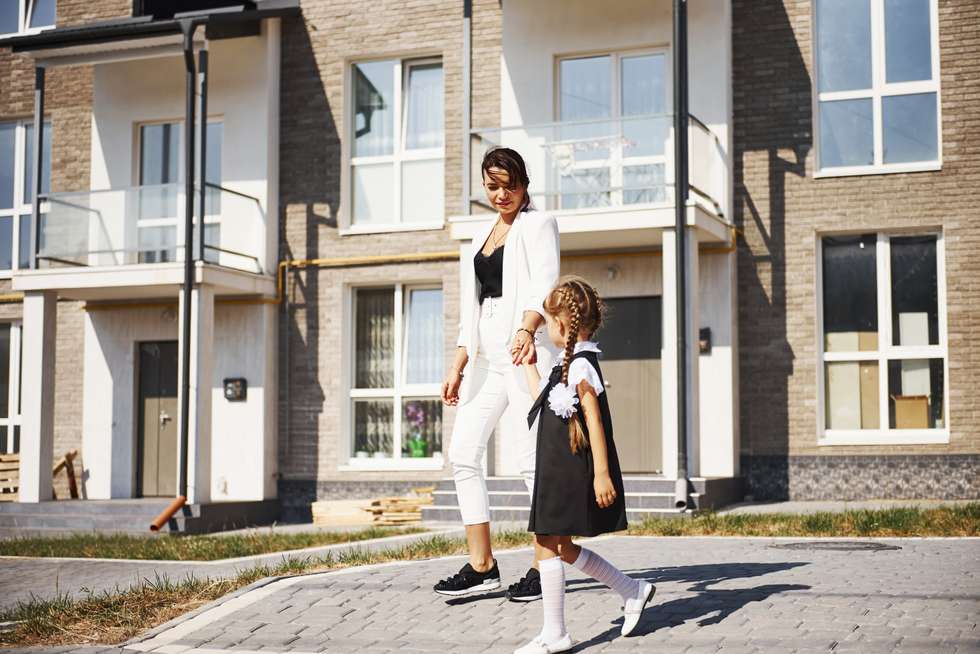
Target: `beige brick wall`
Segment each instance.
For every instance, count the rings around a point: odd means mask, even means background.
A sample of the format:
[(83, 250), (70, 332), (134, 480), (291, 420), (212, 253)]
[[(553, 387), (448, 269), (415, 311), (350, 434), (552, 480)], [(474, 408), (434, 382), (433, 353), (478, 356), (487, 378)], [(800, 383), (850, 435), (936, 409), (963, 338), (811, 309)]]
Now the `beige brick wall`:
[[(980, 386), (980, 282), (980, 259), (975, 255), (980, 243), (976, 206), (970, 190), (980, 183), (980, 78), (976, 63), (980, 54), (980, 5), (970, 0), (939, 0), (942, 111), (943, 169), (937, 172), (814, 179), (815, 153), (813, 148), (811, 6), (810, 1), (763, 2), (736, 0), (733, 4), (736, 223), (744, 231), (739, 240), (739, 265), (741, 436), (743, 454), (951, 454), (980, 452), (980, 408), (975, 389)], [(949, 444), (924, 446), (818, 447), (816, 443), (817, 401), (817, 364), (815, 299), (815, 247), (819, 233), (837, 230), (886, 230), (924, 226), (941, 227), (945, 235), (949, 357)]]

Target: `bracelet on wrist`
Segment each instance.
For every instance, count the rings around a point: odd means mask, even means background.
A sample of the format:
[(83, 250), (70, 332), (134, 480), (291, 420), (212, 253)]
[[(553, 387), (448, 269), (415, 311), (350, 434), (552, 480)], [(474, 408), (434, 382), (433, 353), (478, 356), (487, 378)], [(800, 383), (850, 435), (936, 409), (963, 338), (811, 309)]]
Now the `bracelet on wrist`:
[(533, 339), (535, 335), (535, 333), (527, 328), (522, 327), (517, 330), (519, 332), (525, 332)]

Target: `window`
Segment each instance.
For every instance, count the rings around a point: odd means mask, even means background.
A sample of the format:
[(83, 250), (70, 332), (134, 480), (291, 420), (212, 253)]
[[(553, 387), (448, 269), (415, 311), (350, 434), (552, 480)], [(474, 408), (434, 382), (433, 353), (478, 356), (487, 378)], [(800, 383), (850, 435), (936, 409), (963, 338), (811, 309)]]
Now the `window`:
[[(139, 128), (138, 197), (137, 246), (139, 263), (177, 262), (178, 245), (183, 243), (183, 177), (183, 155), (182, 122), (143, 124)], [(220, 185), (222, 179), (221, 168), (222, 122), (208, 121), (207, 132), (206, 180), (211, 184)], [(208, 188), (206, 195), (205, 246), (220, 246), (220, 189)], [(209, 261), (216, 260), (213, 251), (205, 249), (205, 258)]]
[(352, 387), (350, 391), (352, 424), (351, 465), (378, 465), (378, 460), (399, 460), (402, 465), (410, 465), (409, 459), (436, 460), (441, 468), (442, 450), (442, 405), (439, 397), (443, 368), (443, 298), (441, 288), (433, 286), (397, 286), (355, 289), (353, 297), (353, 354)]
[(391, 60), (357, 63), (352, 66), (352, 93), (350, 195), (351, 199), (350, 222), (353, 227), (374, 230), (399, 226), (442, 226), (444, 210), (444, 126), (443, 71), (440, 59), (420, 60)]
[(0, 0), (0, 37), (14, 34), (35, 32), (55, 25), (56, 5), (55, 0)]
[(667, 59), (663, 51), (634, 54), (612, 54), (561, 59), (558, 64), (560, 122), (558, 148), (570, 153), (567, 164), (559, 166), (560, 209), (569, 209), (627, 205), (665, 201), (665, 147), (671, 120), (664, 115), (668, 108)]
[[(28, 268), (30, 264), (31, 244), (31, 219), (33, 195), (33, 124), (25, 122), (0, 123), (0, 271)], [(42, 194), (50, 191), (51, 158), (51, 122), (45, 122), (43, 127)]]
[(948, 436), (946, 401), (946, 350), (942, 242), (942, 235), (866, 235), (823, 237), (820, 250), (822, 322), (822, 382), (823, 405), (821, 442), (825, 444), (853, 444), (947, 442)]
[(0, 323), (0, 453), (17, 453), (20, 449), (20, 440), (21, 410), (20, 406), (21, 384), (21, 324)]
[(941, 157), (937, 8), (936, 0), (816, 0), (816, 133), (818, 137), (818, 175), (836, 175), (938, 169)]

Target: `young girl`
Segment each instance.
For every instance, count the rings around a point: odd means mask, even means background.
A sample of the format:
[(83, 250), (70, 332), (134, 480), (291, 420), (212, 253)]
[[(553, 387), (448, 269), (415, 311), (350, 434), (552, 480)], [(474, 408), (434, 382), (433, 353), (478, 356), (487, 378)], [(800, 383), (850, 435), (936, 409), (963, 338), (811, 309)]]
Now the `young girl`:
[(632, 633), (655, 590), (653, 584), (629, 578), (597, 554), (573, 543), (572, 536), (592, 536), (625, 529), (627, 525), (622, 477), (614, 443), (610, 411), (597, 356), (600, 351), (591, 339), (600, 327), (605, 307), (594, 289), (581, 277), (563, 277), (543, 302), (549, 338), (565, 352), (547, 380), (542, 380), (531, 360), (523, 362), (531, 392), (540, 391), (529, 415), (529, 424), (538, 419), (536, 476), (528, 530), (535, 534), (543, 599), (544, 625), (541, 633), (514, 654), (546, 654), (566, 651), (574, 645), (564, 623), (564, 561), (619, 593), (624, 603), (624, 620), (621, 632), (624, 636)]

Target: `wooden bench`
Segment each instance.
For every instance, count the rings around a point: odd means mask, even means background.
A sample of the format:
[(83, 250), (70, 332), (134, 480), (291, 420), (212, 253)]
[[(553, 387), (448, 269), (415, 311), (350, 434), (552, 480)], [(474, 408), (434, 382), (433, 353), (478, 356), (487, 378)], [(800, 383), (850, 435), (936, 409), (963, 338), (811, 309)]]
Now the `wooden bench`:
[[(12, 502), (18, 500), (19, 492), (19, 476), (20, 454), (0, 454), (0, 502)], [(54, 463), (51, 476), (57, 476), (63, 469), (68, 479), (69, 491), (71, 499), (77, 499), (79, 496), (73, 461), (78, 455), (77, 450), (71, 450)], [(52, 489), (52, 499), (57, 499), (56, 493)]]

